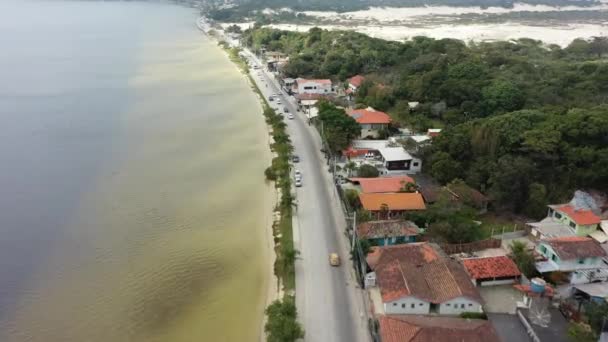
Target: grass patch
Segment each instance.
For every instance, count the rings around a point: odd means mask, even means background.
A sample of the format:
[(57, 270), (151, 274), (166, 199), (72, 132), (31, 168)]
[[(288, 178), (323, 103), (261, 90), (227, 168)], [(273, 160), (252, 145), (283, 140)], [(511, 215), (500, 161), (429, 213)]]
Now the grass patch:
[(524, 224), (513, 219), (501, 216), (498, 216), (492, 213), (486, 213), (477, 220), (482, 222), (481, 226), (483, 233), (483, 239), (489, 238), (493, 235), (496, 235), (504, 233), (508, 233), (521, 230), (525, 228)]

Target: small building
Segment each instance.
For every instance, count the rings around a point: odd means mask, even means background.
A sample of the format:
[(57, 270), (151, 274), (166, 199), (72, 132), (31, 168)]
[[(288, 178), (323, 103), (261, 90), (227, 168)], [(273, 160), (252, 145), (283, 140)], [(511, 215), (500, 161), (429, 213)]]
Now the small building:
[(428, 129), (427, 134), (430, 138), (435, 137), (439, 135), (442, 130), (443, 129)]
[(596, 283), (584, 284), (576, 285), (572, 287), (571, 292), (572, 297), (585, 301), (591, 302), (602, 303), (608, 302), (608, 282), (602, 282), (600, 283)]
[(479, 191), (469, 186), (462, 181), (454, 181), (446, 186), (442, 189), (449, 197), (451, 201), (468, 205), (474, 208), (479, 210), (480, 213), (484, 214), (487, 210), (490, 199)]
[(563, 224), (562, 222), (557, 220), (552, 217), (548, 217), (538, 222), (534, 222), (526, 223), (527, 229), (530, 235), (536, 239), (542, 240), (561, 237), (572, 236), (576, 235), (575, 231), (567, 225)]
[(378, 138), (381, 131), (387, 131), (389, 125), (391, 121), (390, 116), (384, 112), (378, 111), (370, 107), (366, 109), (357, 109), (348, 111), (347, 114), (354, 118), (361, 127), (360, 138)]
[(333, 88), (332, 83), (330, 79), (309, 79), (297, 78), (296, 80), (297, 94), (333, 94)]
[(521, 273), (516, 264), (508, 256), (497, 256), (493, 257), (487, 257), (463, 259), (462, 262), (467, 272), (475, 284), (479, 286), (501, 285), (518, 283)]
[(404, 315), (386, 315), (379, 317), (379, 334), (382, 342), (500, 342), (497, 332), (490, 321), (478, 319), (466, 319), (450, 317), (443, 317)]
[(365, 178), (349, 178), (348, 180), (354, 184), (359, 185), (361, 192), (366, 193), (392, 193), (401, 192), (408, 183), (416, 184), (415, 183), (414, 179), (408, 176), (399, 176), (395, 177), (387, 177)]
[(409, 211), (414, 211), (425, 210), (426, 208), (424, 201), (420, 193), (359, 193), (359, 199), (363, 208), (371, 213), (375, 217), (379, 219), (386, 219), (395, 218)]
[(546, 259), (535, 263), (536, 267), (540, 273), (548, 273), (557, 271), (568, 274), (568, 279), (570, 284), (582, 284), (608, 280), (608, 266), (603, 262), (602, 258), (606, 257), (606, 252), (597, 242), (590, 238), (584, 237), (573, 236), (571, 237), (563, 237), (541, 240), (537, 247), (536, 251)]
[(356, 92), (361, 85), (365, 79), (366, 78), (360, 75), (355, 75), (347, 80), (348, 85), (347, 94), (351, 94), (356, 93)]
[(388, 174), (400, 173), (415, 174), (421, 171), (421, 167), (422, 161), (418, 158), (412, 156), (402, 147), (386, 147), (380, 148), (378, 150), (382, 158), (383, 165)]
[(383, 246), (408, 243), (415, 242), (420, 230), (416, 224), (410, 221), (400, 220), (384, 220), (382, 221), (370, 221), (362, 223), (357, 226), (357, 237), (360, 239), (365, 239), (369, 241), (374, 245), (379, 246)]
[(368, 264), (374, 272), (383, 305), (384, 312), (388, 314), (405, 314), (426, 315), (430, 314), (449, 315), (458, 315), (464, 312), (482, 312), (482, 300), (476, 288), (470, 280), (461, 264), (445, 255), (436, 245), (427, 243), (412, 243), (406, 244), (373, 248), (367, 257)]
[(570, 203), (565, 204), (555, 205), (549, 205), (548, 216), (572, 228), (577, 236), (586, 236), (596, 231), (601, 221), (600, 217), (598, 216), (590, 209), (577, 207)]

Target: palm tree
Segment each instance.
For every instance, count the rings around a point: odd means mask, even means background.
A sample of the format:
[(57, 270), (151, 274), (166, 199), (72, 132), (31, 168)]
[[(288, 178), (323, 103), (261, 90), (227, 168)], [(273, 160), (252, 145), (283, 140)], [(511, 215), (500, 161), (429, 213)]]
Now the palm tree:
[(354, 172), (357, 168), (357, 164), (356, 163), (352, 161), (349, 161), (345, 164), (344, 169), (347, 170), (348, 177), (351, 177), (353, 170)]

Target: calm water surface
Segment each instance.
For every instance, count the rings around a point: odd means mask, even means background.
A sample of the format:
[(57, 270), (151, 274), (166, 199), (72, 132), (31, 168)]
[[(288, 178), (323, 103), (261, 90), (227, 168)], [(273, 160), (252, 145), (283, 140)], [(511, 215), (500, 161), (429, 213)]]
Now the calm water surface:
[(196, 11), (159, 3), (35, 1), (0, 0), (0, 341), (253, 341), (258, 338), (268, 271), (265, 230), (271, 208), (269, 187), (263, 183), (263, 170), (268, 162), (265, 133), (258, 103), (241, 76), (215, 45), (202, 37), (195, 27)]

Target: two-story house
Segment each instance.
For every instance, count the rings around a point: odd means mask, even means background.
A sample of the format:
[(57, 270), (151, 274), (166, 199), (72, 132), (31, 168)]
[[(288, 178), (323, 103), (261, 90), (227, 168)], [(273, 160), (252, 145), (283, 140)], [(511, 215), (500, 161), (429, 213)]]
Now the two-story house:
[(366, 109), (357, 109), (348, 111), (347, 114), (354, 118), (361, 128), (360, 138), (378, 138), (381, 131), (387, 131), (391, 120), (388, 114), (374, 109), (370, 107)]
[(374, 248), (367, 258), (368, 264), (373, 270), (373, 278), (378, 286), (382, 303), (382, 311), (387, 314), (423, 314), (458, 315), (464, 312), (482, 312), (482, 300), (475, 286), (470, 280), (462, 265), (444, 254), (437, 245), (426, 243), (412, 243), (408, 244), (379, 247)]
[(541, 273), (548, 273), (557, 271), (568, 274), (568, 279), (571, 284), (582, 284), (608, 280), (608, 266), (602, 259), (607, 256), (603, 248), (593, 239), (586, 237), (570, 236), (541, 240), (537, 246), (536, 251), (543, 256), (545, 260), (536, 263), (537, 270)]

